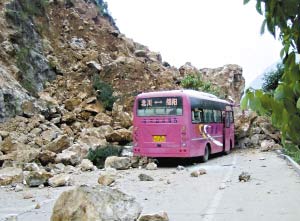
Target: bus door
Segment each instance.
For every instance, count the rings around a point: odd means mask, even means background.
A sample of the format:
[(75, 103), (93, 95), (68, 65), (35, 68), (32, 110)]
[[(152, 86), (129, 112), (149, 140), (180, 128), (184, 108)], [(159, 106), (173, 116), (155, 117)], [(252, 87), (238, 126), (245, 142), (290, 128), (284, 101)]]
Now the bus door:
[(232, 113), (231, 111), (225, 111), (224, 126), (224, 148), (226, 149), (223, 149), (227, 151), (230, 149), (230, 145), (231, 129), (231, 117), (230, 117)]

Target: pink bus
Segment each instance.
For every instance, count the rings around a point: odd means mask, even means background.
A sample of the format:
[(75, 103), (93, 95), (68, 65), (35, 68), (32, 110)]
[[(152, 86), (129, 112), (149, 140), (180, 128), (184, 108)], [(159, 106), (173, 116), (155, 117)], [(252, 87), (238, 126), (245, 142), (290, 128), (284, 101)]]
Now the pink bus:
[(203, 162), (207, 161), (210, 155), (215, 153), (222, 152), (228, 154), (234, 146), (234, 131), (233, 104), (218, 98), (211, 94), (190, 90), (173, 90), (166, 91), (142, 93), (137, 96), (134, 103), (133, 136), (133, 151), (135, 156), (160, 157), (200, 157)]

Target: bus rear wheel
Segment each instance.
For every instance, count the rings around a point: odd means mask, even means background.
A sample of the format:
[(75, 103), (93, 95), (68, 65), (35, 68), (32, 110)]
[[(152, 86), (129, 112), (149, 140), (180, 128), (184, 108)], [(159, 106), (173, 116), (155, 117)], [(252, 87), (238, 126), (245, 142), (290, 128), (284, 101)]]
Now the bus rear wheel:
[(207, 144), (205, 147), (204, 155), (200, 157), (200, 161), (203, 162), (207, 162), (209, 158), (210, 152), (209, 147)]

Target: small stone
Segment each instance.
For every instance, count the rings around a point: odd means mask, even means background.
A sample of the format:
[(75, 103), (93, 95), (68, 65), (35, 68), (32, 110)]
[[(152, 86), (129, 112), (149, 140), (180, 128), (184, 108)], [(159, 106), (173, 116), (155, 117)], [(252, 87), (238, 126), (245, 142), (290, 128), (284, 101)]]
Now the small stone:
[(140, 180), (141, 181), (154, 181), (154, 179), (150, 176), (146, 174), (139, 174), (139, 176), (138, 176)]
[(108, 174), (103, 174), (102, 176), (101, 174), (98, 180), (98, 182), (101, 186), (102, 185), (108, 186), (115, 182), (115, 176)]
[(242, 182), (248, 182), (249, 181), (251, 176), (250, 175), (250, 174), (246, 172), (242, 172), (239, 176), (239, 181)]
[(167, 180), (166, 184), (167, 182), (167, 184), (171, 184), (170, 180)]
[(16, 184), (15, 189), (14, 188), (15, 192), (20, 192), (24, 190), (24, 186), (21, 184)]
[(153, 162), (149, 163), (148, 163), (146, 167), (147, 170), (157, 170), (157, 164)]
[(18, 215), (14, 214), (10, 215), (9, 215), (5, 217), (5, 221), (18, 221)]
[(201, 175), (207, 174), (207, 171), (204, 169), (199, 169), (198, 171), (200, 176)]
[(169, 220), (168, 216), (166, 212), (159, 212), (161, 213), (151, 214), (144, 214), (139, 217), (138, 221), (169, 221)]
[(70, 176), (67, 174), (60, 174), (56, 175), (49, 179), (48, 182), (51, 187), (55, 187), (64, 186), (70, 185)]
[(23, 199), (32, 199), (34, 197), (33, 194), (29, 193), (25, 193), (23, 197)]
[(178, 170), (178, 171), (186, 169), (185, 168), (185, 167), (180, 165), (179, 166), (178, 165), (176, 169)]
[(219, 186), (219, 190), (222, 190), (226, 188), (227, 187), (224, 183)]
[(194, 171), (193, 172), (192, 171), (190, 175), (192, 176), (190, 177), (198, 177), (199, 175), (198, 171)]
[(79, 166), (82, 171), (92, 171), (94, 170), (94, 166), (92, 162), (88, 159), (83, 159), (80, 165)]
[(37, 203), (35, 207), (35, 209), (40, 209), (41, 207), (39, 203)]

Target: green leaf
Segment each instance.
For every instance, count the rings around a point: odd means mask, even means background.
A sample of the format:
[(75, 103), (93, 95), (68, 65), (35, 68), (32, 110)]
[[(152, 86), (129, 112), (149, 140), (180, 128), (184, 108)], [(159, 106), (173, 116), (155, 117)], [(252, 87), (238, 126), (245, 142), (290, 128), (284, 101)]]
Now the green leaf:
[(300, 108), (300, 99), (299, 97), (296, 105), (296, 106), (299, 110)]
[(250, 0), (244, 0), (244, 5), (248, 3), (249, 3)]
[(263, 14), (261, 8), (261, 0), (257, 0), (256, 9), (258, 13), (262, 15)]
[(246, 94), (242, 99), (240, 105), (241, 109), (243, 110), (247, 109), (248, 105), (248, 94)]
[(282, 48), (280, 52), (280, 58), (283, 59), (283, 57), (285, 54), (285, 48)]
[(260, 33), (262, 36), (264, 34), (267, 21), (265, 18), (261, 26)]

